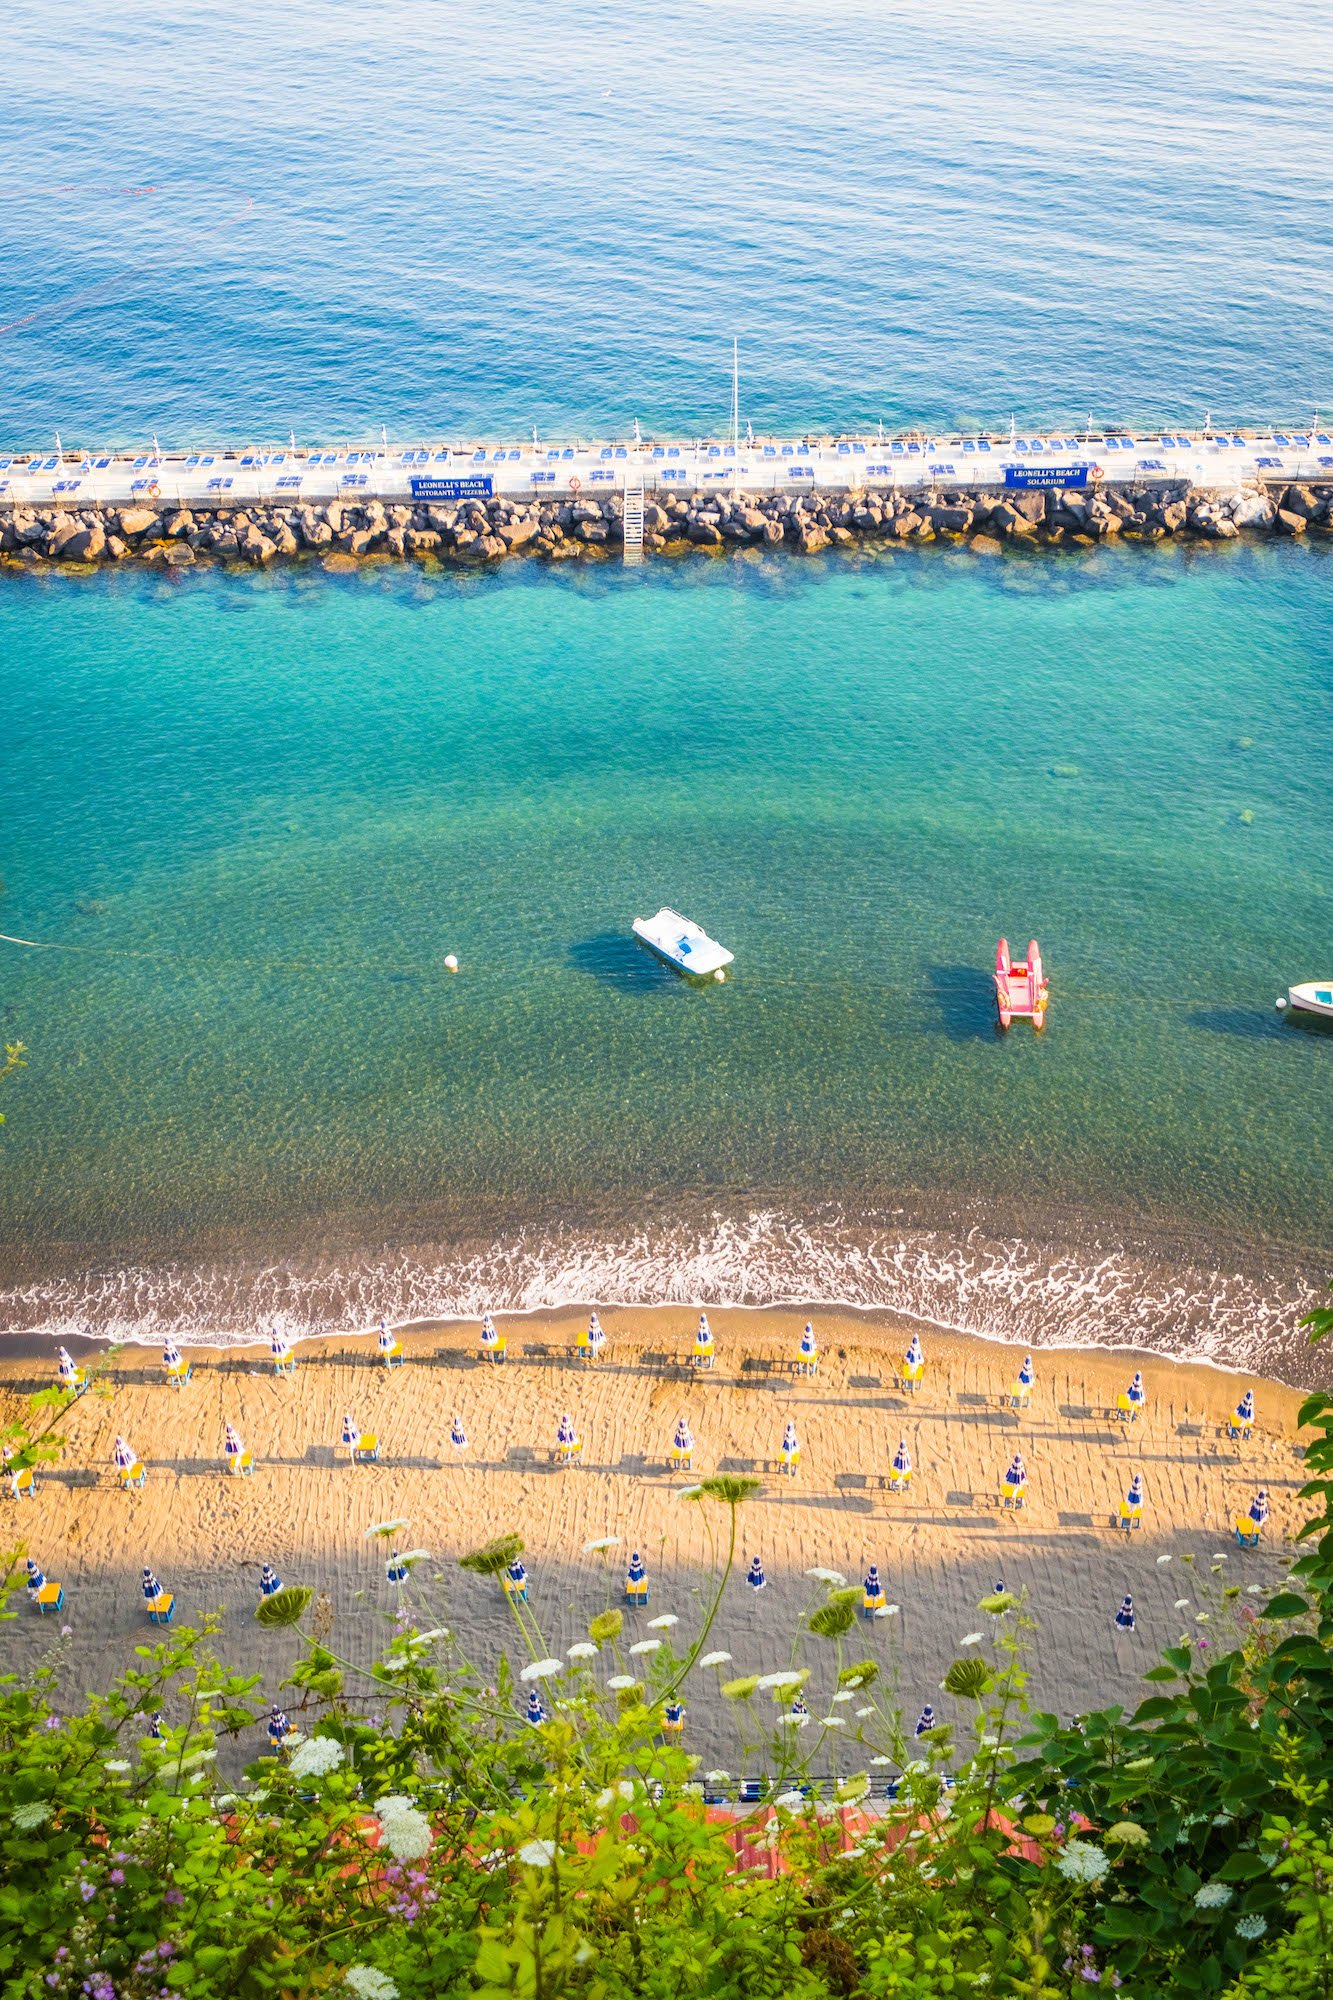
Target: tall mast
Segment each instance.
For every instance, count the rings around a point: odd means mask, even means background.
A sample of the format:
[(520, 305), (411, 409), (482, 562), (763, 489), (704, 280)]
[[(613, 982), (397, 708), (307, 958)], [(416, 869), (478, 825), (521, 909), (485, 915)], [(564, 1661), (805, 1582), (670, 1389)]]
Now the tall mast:
[(739, 439), (738, 355), (738, 346), (737, 337), (733, 334), (733, 362), (732, 407), (731, 415), (733, 455), (738, 447)]

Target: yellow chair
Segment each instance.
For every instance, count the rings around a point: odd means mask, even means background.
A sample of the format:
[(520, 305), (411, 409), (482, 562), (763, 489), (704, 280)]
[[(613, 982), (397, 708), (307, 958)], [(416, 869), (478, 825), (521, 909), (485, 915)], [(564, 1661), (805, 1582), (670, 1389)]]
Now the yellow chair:
[(1026, 1494), (1025, 1482), (1015, 1483), (1004, 1481), (1001, 1488), (1001, 1496), (1003, 1504), (1006, 1508), (1020, 1509), (1025, 1506)]
[(238, 1454), (230, 1454), (227, 1460), (229, 1472), (234, 1476), (247, 1477), (252, 1476), (253, 1468), (252, 1456), (249, 1451), (244, 1451)]
[(891, 1493), (906, 1493), (910, 1491), (914, 1474), (910, 1470), (905, 1472), (891, 1471), (889, 1478), (889, 1489)]
[(16, 1499), (33, 1496), (35, 1492), (35, 1469), (31, 1466), (8, 1472), (8, 1477), (11, 1496)]
[(1139, 1406), (1136, 1406), (1125, 1392), (1121, 1392), (1117, 1397), (1116, 1408), (1119, 1419), (1125, 1423), (1134, 1423), (1137, 1419)]
[(119, 1477), (122, 1490), (139, 1489), (143, 1487), (146, 1481), (146, 1468), (141, 1461), (136, 1460), (131, 1466), (119, 1468)]
[(49, 1611), (59, 1612), (63, 1609), (64, 1599), (63, 1586), (56, 1581), (48, 1581), (37, 1591), (31, 1594), (39, 1613), (44, 1615)]
[(563, 1465), (568, 1465), (573, 1463), (581, 1456), (584, 1446), (582, 1437), (578, 1437), (570, 1444), (561, 1443), (557, 1445), (555, 1454), (557, 1462)]
[(174, 1606), (174, 1594), (168, 1591), (160, 1591), (156, 1597), (147, 1601), (147, 1609), (150, 1622), (155, 1625), (165, 1625), (171, 1622)]
[(1119, 1525), (1127, 1532), (1139, 1531), (1142, 1527), (1142, 1506), (1132, 1505), (1128, 1500), (1122, 1500), (1119, 1504)]
[(689, 1472), (692, 1468), (692, 1452), (679, 1450), (673, 1446), (670, 1455), (670, 1461), (671, 1469), (676, 1472), (684, 1471)]
[(362, 1434), (357, 1445), (351, 1450), (353, 1463), (378, 1462), (379, 1448), (377, 1434)]
[(1018, 1409), (1025, 1409), (1029, 1406), (1031, 1399), (1031, 1387), (1015, 1380), (1010, 1386), (1005, 1400), (1009, 1406)]
[(1261, 1538), (1261, 1526), (1248, 1514), (1239, 1514), (1234, 1517), (1234, 1530), (1237, 1541), (1241, 1546), (1250, 1547), (1258, 1546)]
[(174, 1366), (168, 1366), (165, 1371), (168, 1382), (174, 1387), (180, 1388), (190, 1382), (192, 1373), (191, 1363), (183, 1359), (182, 1362)]
[(924, 1362), (902, 1365), (900, 1377), (900, 1386), (909, 1393), (915, 1394), (923, 1378), (925, 1366)]
[(590, 1361), (593, 1357), (593, 1351), (588, 1328), (581, 1325), (576, 1334), (576, 1358), (581, 1361)]

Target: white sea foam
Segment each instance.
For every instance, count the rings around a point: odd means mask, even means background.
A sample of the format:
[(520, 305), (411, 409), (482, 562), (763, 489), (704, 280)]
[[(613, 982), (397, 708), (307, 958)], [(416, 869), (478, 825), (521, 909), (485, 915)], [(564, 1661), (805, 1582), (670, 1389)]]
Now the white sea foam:
[(39, 1332), (55, 1341), (84, 1333), (119, 1342), (156, 1343), (169, 1333), (180, 1342), (226, 1346), (264, 1339), (274, 1319), (294, 1338), (370, 1330), (384, 1312), (396, 1325), (593, 1305), (878, 1308), (988, 1338), (1045, 1347), (1141, 1348), (1172, 1356), (1297, 1376), (1304, 1343), (1296, 1322), (1317, 1298), (1311, 1275), (1249, 1257), (1247, 1270), (1218, 1268), (1215, 1256), (1105, 1239), (1060, 1248), (971, 1226), (946, 1231), (915, 1226), (898, 1217), (829, 1211), (807, 1220), (766, 1208), (614, 1233), (567, 1227), (517, 1231), (480, 1247), (413, 1249), (306, 1267), (293, 1260), (262, 1267), (173, 1263), (107, 1268), (0, 1291), (0, 1318), (11, 1331)]

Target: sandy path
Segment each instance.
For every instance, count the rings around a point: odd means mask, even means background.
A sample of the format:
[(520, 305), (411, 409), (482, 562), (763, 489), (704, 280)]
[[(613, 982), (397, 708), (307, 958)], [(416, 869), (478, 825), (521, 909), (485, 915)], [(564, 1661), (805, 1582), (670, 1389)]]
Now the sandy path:
[[(916, 1398), (900, 1391), (896, 1371), (908, 1331), (883, 1316), (820, 1315), (821, 1367), (813, 1381), (794, 1374), (800, 1312), (713, 1314), (718, 1360), (709, 1376), (685, 1369), (694, 1316), (669, 1310), (607, 1313), (608, 1357), (593, 1370), (575, 1363), (569, 1315), (509, 1321), (509, 1359), (501, 1369), (477, 1361), (472, 1329), (435, 1329), (407, 1337), (408, 1365), (384, 1372), (370, 1342), (312, 1343), (300, 1350), (295, 1380), (275, 1380), (261, 1351), (194, 1355), (194, 1380), (180, 1393), (165, 1385), (155, 1351), (125, 1350), (108, 1368), (109, 1396), (88, 1395), (71, 1416), (66, 1455), (30, 1501), (6, 1503), (3, 1539), (21, 1539), (67, 1594), (60, 1669), (72, 1696), (130, 1658), (147, 1633), (138, 1580), (145, 1561), (177, 1595), (177, 1622), (221, 1608), (223, 1657), (263, 1671), (273, 1691), (294, 1650), (290, 1634), (265, 1635), (251, 1620), (260, 1562), (329, 1594), (338, 1649), (363, 1661), (384, 1643), (395, 1600), (368, 1525), (405, 1515), (403, 1546), (426, 1546), (440, 1560), (417, 1571), (421, 1623), (447, 1623), (470, 1658), (488, 1658), (515, 1637), (497, 1587), (458, 1571), (451, 1558), (510, 1527), (525, 1535), (533, 1612), (552, 1651), (583, 1637), (590, 1614), (619, 1597), (624, 1558), (638, 1546), (650, 1570), (652, 1603), (630, 1626), (666, 1610), (679, 1614), (678, 1642), (696, 1630), (721, 1511), (680, 1502), (664, 1459), (678, 1414), (687, 1413), (696, 1439), (695, 1476), (717, 1469), (765, 1473), (765, 1490), (742, 1513), (744, 1561), (758, 1552), (770, 1582), (761, 1594), (731, 1581), (712, 1643), (734, 1653), (736, 1672), (785, 1665), (812, 1589), (802, 1572), (824, 1564), (857, 1581), (874, 1560), (900, 1616), (859, 1627), (860, 1643), (882, 1661), (913, 1717), (925, 1699), (948, 1713), (937, 1683), (994, 1582), (1025, 1591), (1039, 1627), (1032, 1663), (1033, 1699), (1066, 1715), (1134, 1695), (1137, 1676), (1227, 1581), (1272, 1584), (1300, 1517), (1295, 1391), (1256, 1382), (1260, 1423), (1248, 1445), (1227, 1440), (1223, 1420), (1251, 1379), (1129, 1354), (1039, 1353), (1031, 1409), (1001, 1407), (1019, 1353), (955, 1336), (927, 1335), (928, 1377)], [(56, 1642), (56, 1629), (21, 1605), (19, 1620), (0, 1628), (0, 1666), (30, 1666)], [(700, 1686), (691, 1705), (690, 1742), (723, 1762), (735, 1746), (725, 1707)], [(1239, 1549), (1230, 1522), (1264, 1484), (1273, 1514), (1260, 1550)], [(379, 1465), (351, 1467), (337, 1443), (345, 1410), (383, 1441)], [(1104, 1416), (1136, 1366), (1144, 1368), (1150, 1408), (1131, 1430)], [(120, 1494), (110, 1467), (118, 1430), (150, 1466), (142, 1494)], [(1028, 1462), (1029, 1504), (1020, 1516), (1000, 1510), (997, 1484), (1016, 1447)], [(586, 1440), (584, 1464), (563, 1471), (548, 1464), (558, 1416), (567, 1409)], [(1131, 1539), (1110, 1524), (1134, 1470), (1145, 1482), (1145, 1530)], [(20, 1390), (46, 1386), (46, 1370), (14, 1361), (0, 1369), (0, 1402), (8, 1418)], [(239, 1428), (257, 1468), (248, 1482), (226, 1475), (221, 1444), (226, 1419)], [(900, 1434), (916, 1466), (911, 1496), (890, 1495), (884, 1475)], [(794, 1482), (775, 1476), (778, 1445), (788, 1417), (799, 1426), (803, 1463)], [(816, 1667), (811, 1704), (832, 1689), (832, 1652), (806, 1636), (801, 1657)], [(1126, 1589), (1136, 1598), (1138, 1632), (1117, 1637), (1112, 1614)], [(463, 1415), (471, 1447), (460, 1459), (447, 1442), (452, 1411)], [(619, 1535), (611, 1557), (582, 1556), (584, 1541)], [(1215, 1550), (1229, 1557), (1220, 1581), (1208, 1569)], [(1194, 1572), (1158, 1555), (1197, 1555)]]

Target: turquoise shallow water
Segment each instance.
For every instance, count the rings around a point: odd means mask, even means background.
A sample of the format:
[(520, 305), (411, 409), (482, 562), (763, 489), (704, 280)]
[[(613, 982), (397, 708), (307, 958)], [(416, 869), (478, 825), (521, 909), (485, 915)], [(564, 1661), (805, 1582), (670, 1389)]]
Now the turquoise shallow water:
[[(1286, 1343), (1294, 1305), (1333, 1243), (1327, 1037), (1278, 1022), (1273, 995), (1326, 961), (1331, 883), (1320, 841), (1330, 750), (1326, 548), (1275, 545), (978, 561), (949, 550), (810, 561), (781, 556), (458, 578), (384, 566), (344, 580), (307, 572), (14, 581), (0, 596), (9, 764), (4, 930), (68, 950), (4, 949), (5, 1028), (31, 1045), (31, 1067), (7, 1089), (4, 1216), (11, 1324), (240, 1331), (277, 1307), (303, 1325), (579, 1297), (838, 1297), (897, 1305), (991, 1332), (1129, 1340), (1226, 1355)], [(629, 919), (665, 900), (696, 914), (738, 954), (732, 983), (698, 992), (658, 967), (627, 937)], [(1055, 994), (1047, 1035), (996, 1036), (987, 975), (998, 931), (1041, 938)]]

